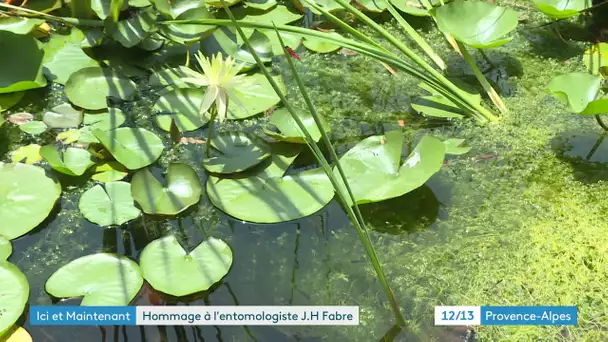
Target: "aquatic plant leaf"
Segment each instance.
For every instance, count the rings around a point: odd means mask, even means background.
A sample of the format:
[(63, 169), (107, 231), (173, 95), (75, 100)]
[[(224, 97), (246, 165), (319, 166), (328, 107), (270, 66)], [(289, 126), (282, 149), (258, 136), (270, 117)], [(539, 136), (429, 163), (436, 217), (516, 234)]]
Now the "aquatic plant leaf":
[(113, 97), (125, 100), (131, 100), (137, 91), (137, 87), (135, 83), (118, 72), (108, 68), (94, 67), (90, 67), (79, 70), (71, 75), (65, 85), (65, 92), (69, 100), (74, 104), (80, 107), (91, 110), (98, 110), (107, 108), (107, 97)]
[(206, 170), (213, 173), (227, 174), (241, 172), (257, 165), (270, 156), (269, 150), (261, 139), (252, 138), (244, 133), (238, 132), (229, 132), (213, 136), (211, 140), (211, 146), (215, 148), (220, 154), (203, 160), (203, 165)]
[(85, 113), (83, 119), (83, 125), (89, 125), (91, 129), (97, 129), (105, 131), (111, 130), (119, 127), (125, 122), (126, 118), (125, 114), (118, 108), (110, 107), (105, 111), (101, 113), (91, 114), (93, 113)]
[(83, 111), (76, 109), (71, 105), (67, 103), (63, 104), (59, 105), (52, 108), (52, 111), (48, 111), (44, 113), (43, 117), (43, 121), (48, 127), (53, 128), (73, 128), (77, 127), (82, 123), (83, 119)]
[(568, 111), (575, 113), (582, 113), (590, 102), (595, 100), (599, 92), (601, 84), (601, 77), (580, 72), (575, 72), (554, 77), (547, 86), (547, 91), (568, 107)]
[(25, 112), (19, 112), (21, 113), (16, 113), (12, 114), (7, 117), (7, 121), (8, 121), (16, 125), (21, 125), (31, 121), (34, 120), (34, 116), (32, 114)]
[[(312, 37), (306, 37), (303, 41), (303, 45), (308, 49), (320, 53), (327, 53), (336, 51), (341, 48), (339, 45), (331, 44), (324, 40), (319, 39)], [(342, 37), (341, 35), (335, 32), (331, 32), (330, 34), (338, 37)]]
[(153, 110), (159, 113), (152, 118), (158, 126), (165, 131), (170, 132), (171, 121), (174, 120), (176, 125), (180, 132), (193, 131), (207, 124), (209, 119), (209, 115), (200, 115), (199, 110), (204, 97), (204, 90), (198, 89), (176, 89), (161, 96), (154, 105)]
[(0, 236), (0, 261), (4, 261), (8, 259), (8, 258), (12, 253), (12, 246), (10, 240), (9, 240), (2, 236)]
[(164, 149), (164, 145), (161, 139), (153, 133), (143, 128), (136, 128), (122, 127), (114, 130), (106, 131), (99, 129), (93, 129), (92, 131), (95, 136), (114, 157), (120, 163), (131, 170), (139, 169), (147, 166), (158, 160)]
[(246, 7), (254, 8), (259, 10), (266, 11), (276, 6), (278, 1), (274, 0), (248, 0), (250, 1), (245, 1), (244, 3)]
[[(285, 54), (285, 49), (279, 40), (274, 30), (264, 30), (262, 29), (258, 31), (264, 34), (269, 40), (272, 51), (272, 55), (277, 56), (281, 56)], [(301, 45), (303, 36), (287, 32), (278, 32), (286, 45), (292, 49), (295, 50)], [(243, 30), (248, 37), (249, 37), (253, 34), (253, 30), (248, 29), (244, 28)]]
[(131, 182), (132, 186), (132, 196), (145, 213), (163, 215), (175, 215), (185, 210), (189, 207), (199, 202), (202, 191), (201, 182), (196, 172), (189, 165), (178, 163), (169, 163), (166, 181), (166, 186), (160, 183), (151, 173), (148, 169), (144, 169), (137, 172), (133, 177)]
[(386, 10), (387, 6), (385, 2), (387, 0), (356, 0), (356, 4), (364, 8), (361, 10), (369, 12), (380, 13)]
[[(534, 3), (539, 10), (545, 14), (555, 19), (561, 19), (570, 17), (578, 15), (580, 11), (581, 11), (587, 8), (587, 1), (585, 0), (533, 0)], [(588, 2), (590, 4), (592, 2)]]
[(149, 84), (152, 86), (173, 86), (179, 88), (188, 88), (195, 87), (195, 85), (191, 83), (186, 82), (182, 79), (187, 78), (197, 77), (198, 73), (191, 69), (187, 67), (183, 66), (177, 66), (179, 67), (161, 69), (153, 73), (152, 74), (149, 79)]
[(218, 8), (222, 8), (226, 6), (232, 6), (242, 1), (240, 0), (224, 0), (224, 3), (221, 2), (223, 1), (217, 0), (205, 0), (205, 2), (208, 6), (212, 6)]
[(95, 166), (94, 170), (94, 174), (91, 178), (94, 180), (106, 183), (118, 181), (122, 179), (128, 175), (128, 170), (124, 166), (117, 162), (111, 161)]
[[(112, 15), (112, 6), (115, 0), (91, 0), (90, 3), (91, 8), (99, 18), (103, 20)], [(122, 5), (117, 10), (126, 10), (130, 4), (126, 1), (119, 1), (122, 2), (118, 5)]]
[(412, 108), (418, 112), (430, 116), (444, 118), (464, 118), (465, 113), (462, 109), (458, 107), (450, 100), (440, 95), (432, 95), (415, 98), (411, 104)]
[(11, 161), (15, 162), (19, 162), (25, 160), (25, 164), (33, 164), (38, 162), (42, 160), (40, 153), (41, 146), (37, 144), (29, 144), (31, 145), (22, 146), (16, 150), (11, 153)]
[(155, 32), (143, 39), (137, 46), (139, 48), (148, 51), (155, 51), (161, 48), (165, 43), (166, 39), (156, 32)]
[(591, 116), (599, 115), (604, 114), (608, 114), (608, 98), (603, 98), (596, 100), (592, 101), (587, 105), (583, 111), (579, 113), (580, 115)]
[[(283, 5), (279, 5), (269, 10), (264, 11), (253, 8), (242, 7), (238, 7), (231, 10), (236, 19), (240, 21), (266, 22), (271, 23), (273, 22), (277, 25), (282, 25), (292, 23), (302, 18), (304, 15), (292, 11)], [(228, 16), (224, 13), (220, 12), (217, 16), (226, 17)], [(207, 0), (209, 1), (218, 2), (218, 0)]]
[(128, 3), (129, 6), (134, 7), (138, 7), (138, 8), (150, 6), (151, 4), (150, 0), (129, 0)]
[(75, 129), (71, 129), (66, 131), (58, 133), (56, 137), (56, 141), (58, 141), (64, 144), (68, 145), (73, 143), (79, 140), (81, 135), (81, 134), (80, 130)]
[(65, 85), (71, 75), (77, 71), (86, 68), (99, 66), (99, 63), (87, 55), (81, 48), (82, 42), (86, 37), (84, 33), (76, 27), (72, 27), (69, 35), (53, 34), (48, 42), (44, 46), (43, 71), (47, 79), (60, 84)]
[(501, 7), (485, 2), (461, 1), (457, 1), (433, 9), (431, 12), (436, 19), (438, 27), (442, 32), (451, 34), (456, 40), (476, 48), (488, 48), (500, 46), (510, 41), (512, 37), (503, 38), (517, 27), (518, 19), (518, 13), (514, 10), (509, 8)]
[(19, 125), (19, 129), (24, 132), (31, 135), (38, 135), (43, 133), (47, 131), (48, 127), (44, 122), (40, 121), (30, 121), (23, 124)]
[[(334, 12), (343, 10), (343, 7), (334, 0), (315, 0), (315, 3), (319, 6), (330, 12)], [(297, 1), (298, 7), (304, 8), (308, 8), (313, 13), (318, 15), (322, 15), (322, 13), (311, 7), (309, 7), (305, 2), (304, 4), (299, 0), (295, 0), (296, 3)]]
[(419, 2), (415, 0), (391, 0), (391, 4), (401, 11), (408, 14), (415, 16), (430, 16), (429, 11)]
[(85, 173), (87, 169), (95, 164), (90, 153), (86, 150), (69, 146), (65, 152), (61, 152), (56, 149), (55, 145), (46, 145), (40, 149), (40, 155), (50, 164), (52, 168), (62, 173), (72, 176), (79, 176)]
[[(18, 327), (7, 336), (2, 338), (7, 338), (2, 342), (33, 342), (33, 340), (31, 336), (27, 330), (22, 327)], [(13, 331), (14, 328), (9, 329)]]
[(0, 261), (0, 299), (0, 311), (3, 315), (0, 315), (0, 336), (2, 336), (21, 316), (29, 297), (29, 285), (27, 279), (17, 266), (6, 261)]
[(108, 253), (98, 253), (78, 258), (63, 266), (50, 276), (45, 285), (46, 291), (54, 297), (62, 298), (84, 297), (80, 306), (126, 306), (136, 296), (143, 284), (142, 273), (137, 263), (124, 256)]
[(459, 146), (465, 141), (465, 139), (461, 139), (451, 138), (444, 141), (443, 142), (445, 146), (445, 154), (457, 155), (461, 155), (467, 153), (471, 150), (471, 147), (463, 147)]
[(608, 43), (602, 43), (596, 44), (584, 52), (583, 61), (590, 73), (595, 74), (601, 73), (604, 77), (608, 76)]
[(135, 207), (133, 199), (131, 195), (131, 184), (124, 182), (106, 182), (105, 189), (100, 185), (96, 185), (83, 193), (79, 201), (78, 206), (80, 211), (86, 219), (103, 227), (115, 225), (121, 225), (138, 217), (142, 213), (139, 209)]
[[(280, 108), (273, 112), (270, 119), (270, 123), (275, 126), (280, 132), (276, 132), (266, 129), (264, 131), (265, 133), (280, 141), (305, 144), (306, 142), (304, 133), (300, 129), (294, 119), (286, 108)], [(305, 128), (313, 139), (318, 142), (321, 137), (321, 134), (312, 116), (309, 111), (296, 111), (296, 113), (304, 125)], [(322, 115), (320, 118), (323, 126), (328, 133), (332, 130), (325, 120), (324, 120)]]
[(233, 260), (233, 254), (231, 249), (223, 240), (211, 237), (203, 241), (191, 251), (187, 252), (180, 244), (175, 235), (169, 235), (151, 242), (145, 247), (141, 254), (140, 261), (141, 268), (145, 279), (156, 290), (171, 295), (180, 297), (207, 290), (214, 284), (220, 281), (230, 270)]
[(0, 31), (8, 31), (17, 34), (23, 35), (27, 35), (44, 22), (45, 21), (41, 19), (29, 18), (24, 18), (8, 16), (6, 17), (0, 17)]
[(136, 15), (129, 18), (129, 19), (118, 21), (112, 33), (113, 38), (125, 47), (129, 48), (137, 45), (150, 35), (150, 32), (155, 28), (156, 14), (152, 8), (150, 7), (139, 11)]
[(0, 113), (1, 113), (9, 109), (15, 105), (22, 99), (25, 94), (25, 92), (13, 92), (15, 93), (0, 94)]
[[(377, 202), (403, 195), (421, 186), (442, 167), (445, 151), (445, 146), (439, 139), (429, 136), (424, 136), (413, 150), (405, 161), (400, 166), (401, 153), (403, 142), (403, 134), (399, 131), (391, 131), (383, 135), (371, 136), (361, 141), (340, 158), (341, 165), (358, 204)], [(342, 183), (338, 170), (334, 168), (334, 172), (341, 186), (346, 193), (346, 189)]]
[(0, 55), (0, 94), (16, 92), (31, 89), (40, 88), (47, 85), (47, 81), (42, 72), (42, 64), (44, 52), (41, 47), (41, 45), (34, 37), (27, 35), (20, 35), (6, 31), (0, 31), (0, 51), (4, 51)]
[(25, 8), (33, 10), (44, 13), (48, 13), (53, 11), (62, 7), (62, 0), (38, 0), (36, 1), (27, 1), (27, 2), (24, 6)]
[[(164, 36), (173, 41), (182, 44), (191, 44), (207, 37), (217, 28), (213, 25), (180, 24), (170, 24), (168, 25), (161, 25), (160, 31)], [(215, 19), (215, 16), (204, 6), (202, 7), (197, 7), (189, 9), (177, 16), (174, 20), (209, 19)]]
[(157, 10), (165, 16), (170, 18), (175, 19), (181, 14), (191, 9), (205, 7), (205, 0), (150, 0), (154, 5)]
[[(279, 103), (280, 99), (276, 94), (273, 88), (264, 75), (260, 73), (255, 74), (244, 77), (243, 82), (236, 85), (233, 89), (233, 94), (238, 102), (244, 106), (242, 107), (236, 105), (228, 106), (228, 113), (227, 118), (235, 120), (247, 118), (263, 112)], [(283, 92), (285, 91), (285, 86), (280, 77), (276, 77), (275, 80)]]
[[(217, 55), (219, 53), (231, 56), (236, 59), (237, 63), (246, 63), (241, 72), (245, 71), (254, 67), (256, 63), (253, 57), (246, 46), (242, 43), (234, 28), (226, 27), (221, 27), (214, 31), (214, 33), (201, 42), (201, 50), (207, 56)], [(265, 62), (270, 62), (273, 55), (272, 51), (271, 42), (268, 36), (256, 29), (250, 31), (250, 42), (262, 61)]]

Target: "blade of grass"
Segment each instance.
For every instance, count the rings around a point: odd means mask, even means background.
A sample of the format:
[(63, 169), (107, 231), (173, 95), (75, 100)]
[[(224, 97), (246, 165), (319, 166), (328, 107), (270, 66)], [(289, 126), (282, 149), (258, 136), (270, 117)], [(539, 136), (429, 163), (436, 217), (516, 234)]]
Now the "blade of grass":
[[(293, 61), (289, 56), (285, 56), (289, 65), (294, 78), (309, 110), (321, 134), (322, 139), (329, 151), (331, 157), (334, 162), (349, 196), (352, 204), (346, 201), (345, 195), (341, 193), (341, 189), (331, 182), (337, 193), (339, 193), (346, 210), (351, 211), (354, 209), (353, 215), (356, 219), (353, 223), (357, 229), (358, 235), (365, 247), (374, 268), (387, 296), (391, 302), (391, 306), (394, 312), (395, 320), (401, 325), (406, 323), (403, 317), (396, 298), (385, 275), (367, 230), (364, 219), (357, 204), (356, 199), (349, 184), (336, 152), (323, 125), (314, 105), (312, 103), (305, 86), (298, 74)], [(278, 30), (275, 25), (275, 31), (282, 46), (285, 46)], [(294, 114), (291, 116), (298, 116)]]

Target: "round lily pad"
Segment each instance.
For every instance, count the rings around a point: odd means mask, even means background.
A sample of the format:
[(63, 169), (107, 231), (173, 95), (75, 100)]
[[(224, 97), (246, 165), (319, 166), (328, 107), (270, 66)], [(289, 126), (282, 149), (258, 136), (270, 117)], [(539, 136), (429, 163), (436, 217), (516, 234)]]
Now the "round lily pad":
[(24, 274), (13, 264), (6, 261), (0, 261), (0, 335), (1, 336), (17, 321), (22, 314), (29, 297), (29, 284)]
[(157, 16), (152, 7), (148, 7), (141, 10), (127, 19), (119, 21), (116, 25), (115, 29), (112, 34), (113, 38), (125, 47), (130, 48), (135, 46), (140, 43), (149, 36), (150, 32), (154, 29)]
[(126, 121), (126, 117), (122, 111), (116, 108), (108, 108), (108, 111), (101, 113), (94, 114), (88, 113), (84, 114), (83, 123), (85, 125), (89, 125), (91, 129), (99, 129), (105, 131), (117, 128), (122, 125)]
[[(286, 108), (280, 108), (272, 113), (270, 121), (280, 132), (275, 132), (268, 129), (264, 132), (278, 140), (295, 143), (306, 143), (305, 136), (298, 126), (291, 114)], [(297, 115), (312, 138), (318, 142), (321, 137), (320, 131), (309, 111), (296, 111), (296, 115)], [(320, 117), (321, 122), (326, 132), (330, 132), (331, 128), (324, 119)]]
[(48, 127), (55, 128), (73, 128), (77, 127), (82, 123), (83, 117), (83, 112), (74, 108), (69, 104), (65, 103), (52, 108), (52, 111), (45, 112), (43, 116), (43, 121)]
[(215, 176), (209, 176), (207, 183), (207, 193), (212, 203), (218, 208), (228, 214), (241, 220), (259, 223), (278, 223), (296, 219), (310, 215), (318, 211), (331, 201), (334, 196), (334, 190), (329, 179), (322, 169), (312, 169), (289, 175), (284, 175), (287, 166), (279, 165), (285, 161), (279, 161), (275, 155), (273, 162), (265, 169), (252, 175), (245, 175), (238, 177), (223, 178)]
[(133, 199), (131, 195), (131, 184), (124, 182), (109, 182), (105, 184), (105, 189), (100, 185), (96, 185), (82, 194), (78, 205), (81, 212), (86, 219), (101, 226), (120, 225), (138, 217), (142, 212), (135, 207)]
[(81, 303), (82, 306), (124, 306), (129, 304), (139, 291), (143, 283), (142, 273), (137, 263), (124, 256), (107, 253), (99, 253), (79, 258), (65, 265), (55, 272), (46, 282), (45, 288), (48, 293), (57, 298), (63, 298), (84, 297)]
[(0, 235), (8, 239), (13, 239), (25, 234), (40, 224), (48, 215), (54, 206), (61, 193), (61, 187), (59, 183), (46, 176), (44, 169), (37, 166), (20, 163), (0, 163), (0, 199), (0, 216), (2, 220), (0, 227)]
[(547, 86), (547, 90), (567, 107), (568, 111), (575, 113), (582, 113), (588, 105), (597, 98), (601, 85), (601, 77), (596, 75), (591, 75), (587, 73), (575, 72), (554, 77)]
[(68, 147), (63, 153), (57, 150), (55, 145), (46, 145), (40, 149), (40, 155), (50, 164), (52, 168), (62, 173), (72, 176), (80, 176), (84, 174), (88, 168), (89, 168), (95, 164), (89, 151), (79, 148)]
[(108, 68), (94, 67), (90, 67), (79, 70), (71, 75), (65, 85), (65, 92), (70, 101), (74, 104), (80, 107), (91, 110), (98, 110), (107, 108), (107, 97), (112, 97), (125, 100), (129, 100), (133, 98), (137, 90), (136, 84), (128, 78), (118, 72)]
[(144, 277), (154, 289), (175, 296), (184, 296), (207, 290), (214, 284), (220, 281), (229, 271), (232, 265), (233, 257), (231, 249), (224, 241), (212, 237), (202, 242), (189, 253), (181, 246), (174, 235), (170, 235), (156, 240), (147, 245), (141, 253), (140, 262)]
[(158, 113), (153, 119), (160, 128), (168, 132), (170, 132), (171, 120), (175, 121), (176, 125), (180, 132), (184, 132), (196, 130), (204, 125), (208, 122), (208, 115), (199, 115), (200, 105), (204, 97), (204, 91), (200, 89), (176, 89), (165, 94), (158, 99), (154, 107)]
[(211, 145), (218, 151), (217, 155), (203, 160), (203, 165), (207, 171), (214, 173), (220, 173), (225, 174), (241, 172), (258, 164), (270, 156), (268, 149), (260, 139), (253, 139), (244, 133), (236, 132), (230, 132), (214, 136), (211, 140)]
[(133, 170), (145, 167), (156, 161), (160, 156), (164, 149), (164, 145), (161, 139), (153, 133), (143, 128), (135, 128), (124, 127), (109, 131), (97, 129), (93, 129), (93, 134), (116, 159), (120, 163), (129, 169)]
[[(326, 53), (333, 52), (341, 48), (341, 46), (329, 43), (325, 40), (311, 37), (306, 37), (303, 41), (303, 45), (308, 49), (320, 53)], [(339, 33), (331, 32), (330, 34), (338, 37), (342, 37)]]
[(38, 135), (43, 133), (48, 130), (48, 127), (44, 122), (40, 121), (30, 121), (25, 123), (18, 126), (20, 130), (28, 134), (33, 135)]
[(10, 255), (12, 254), (12, 246), (10, 241), (2, 236), (0, 236), (0, 261), (2, 261), (7, 260)]
[(47, 85), (47, 81), (43, 74), (42, 68), (42, 64), (44, 52), (41, 48), (41, 44), (33, 37), (29, 35), (21, 35), (6, 31), (0, 31), (0, 65), (0, 94), (16, 92), (31, 89), (43, 87)]
[(431, 10), (436, 19), (439, 29), (445, 33), (451, 34), (455, 39), (473, 47), (480, 48), (489, 48), (502, 45), (510, 41), (512, 37), (503, 38), (517, 27), (518, 19), (518, 15), (516, 11), (512, 9), (494, 5), (487, 2), (467, 1), (456, 1)]
[(8, 31), (12, 32), (16, 34), (27, 35), (44, 22), (45, 21), (41, 19), (29, 18), (23, 18), (8, 16), (0, 17), (0, 31)]
[(558, 19), (562, 19), (578, 15), (582, 11), (592, 4), (590, 1), (584, 0), (533, 0), (534, 3), (539, 10), (545, 14), (553, 18)]
[(85, 39), (85, 34), (76, 27), (72, 27), (68, 35), (57, 33), (52, 34), (50, 39), (44, 46), (44, 57), (43, 61), (44, 67), (43, 71), (48, 80), (65, 85), (71, 75), (77, 71), (89, 67), (94, 67), (99, 66), (98, 62), (87, 55), (83, 50), (80, 43)]
[(122, 179), (127, 176), (128, 170), (124, 166), (119, 163), (115, 162), (108, 162), (96, 166), (94, 170), (94, 174), (91, 178), (100, 182), (105, 182), (103, 183), (118, 181)]
[[(372, 136), (365, 139), (356, 145), (340, 158), (340, 163), (344, 171), (347, 180), (358, 204), (377, 202), (403, 195), (421, 186), (442, 167), (445, 154), (445, 145), (439, 139), (429, 136), (424, 136), (410, 154), (408, 158), (401, 164), (401, 154), (403, 142), (403, 134), (399, 131), (391, 131), (384, 135)], [(334, 169), (334, 173), (341, 184), (338, 170)], [(346, 193), (346, 189), (342, 183), (341, 186)]]
[(31, 336), (27, 330), (22, 327), (16, 327), (18, 328), (8, 335), (8, 336), (6, 340), (2, 340), (5, 342), (32, 342), (33, 340)]
[(15, 93), (0, 94), (0, 113), (5, 111), (9, 109), (15, 105), (22, 99), (25, 94), (25, 92), (13, 92)]
[(34, 164), (42, 160), (40, 153), (41, 146), (36, 144), (29, 144), (31, 145), (22, 146), (16, 150), (11, 153), (11, 160), (14, 162), (19, 162), (25, 160), (25, 164)]
[(132, 195), (136, 202), (140, 205), (144, 212), (149, 214), (170, 215), (178, 214), (199, 201), (202, 192), (202, 188), (200, 180), (196, 172), (189, 165), (178, 163), (173, 163), (168, 166), (166, 182), (166, 186), (160, 183), (151, 173), (148, 169), (144, 169), (137, 172), (132, 179)]

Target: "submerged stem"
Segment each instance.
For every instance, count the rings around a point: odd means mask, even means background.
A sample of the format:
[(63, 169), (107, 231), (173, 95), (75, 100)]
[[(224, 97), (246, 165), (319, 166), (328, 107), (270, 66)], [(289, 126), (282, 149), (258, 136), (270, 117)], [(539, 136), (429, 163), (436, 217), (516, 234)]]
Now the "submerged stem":
[(603, 121), (600, 117), (600, 115), (595, 115), (595, 118), (597, 122), (604, 130), (604, 131), (608, 132), (608, 127)]

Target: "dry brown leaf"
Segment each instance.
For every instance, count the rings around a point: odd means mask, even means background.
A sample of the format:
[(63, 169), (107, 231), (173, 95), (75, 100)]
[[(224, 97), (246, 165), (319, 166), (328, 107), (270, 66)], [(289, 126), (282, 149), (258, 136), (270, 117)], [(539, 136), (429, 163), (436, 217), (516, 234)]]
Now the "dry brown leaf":
[(7, 121), (17, 125), (21, 125), (31, 121), (35, 118), (34, 117), (31, 113), (21, 112), (23, 113), (17, 113), (10, 115), (7, 117)]

